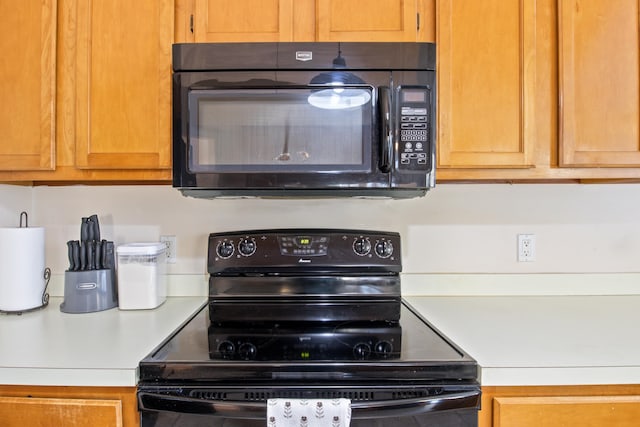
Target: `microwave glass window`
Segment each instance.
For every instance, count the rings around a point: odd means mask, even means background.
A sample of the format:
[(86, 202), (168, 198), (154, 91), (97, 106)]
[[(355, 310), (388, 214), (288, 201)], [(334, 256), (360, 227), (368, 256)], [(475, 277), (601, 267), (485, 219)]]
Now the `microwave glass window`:
[(190, 122), (189, 151), (189, 169), (193, 172), (216, 171), (263, 172), (267, 171), (290, 172), (331, 171), (361, 171), (370, 169), (373, 122), (371, 101), (359, 106), (336, 110), (319, 108), (309, 103), (308, 99), (311, 92), (308, 88), (300, 89), (231, 92), (227, 90), (194, 90), (189, 93)]

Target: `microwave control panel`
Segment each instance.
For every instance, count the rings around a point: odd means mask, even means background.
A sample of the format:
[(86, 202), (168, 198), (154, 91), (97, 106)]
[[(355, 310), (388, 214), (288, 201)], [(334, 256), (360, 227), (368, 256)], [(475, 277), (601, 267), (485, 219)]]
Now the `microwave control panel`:
[(397, 130), (398, 131), (397, 168), (402, 171), (409, 171), (424, 172), (431, 169), (431, 127), (430, 108), (431, 95), (429, 87), (419, 86), (401, 87), (399, 90)]

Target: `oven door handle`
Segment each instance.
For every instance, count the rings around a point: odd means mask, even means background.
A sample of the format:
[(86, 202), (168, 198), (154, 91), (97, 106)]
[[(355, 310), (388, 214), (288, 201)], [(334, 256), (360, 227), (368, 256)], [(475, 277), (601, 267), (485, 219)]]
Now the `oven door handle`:
[[(352, 402), (352, 419), (366, 419), (413, 416), (447, 410), (478, 408), (480, 399), (480, 389), (470, 391), (433, 396), (421, 398), (379, 401)], [(266, 404), (262, 402), (250, 402), (206, 400), (174, 396), (141, 391), (138, 393), (139, 411), (165, 411), (177, 413), (208, 415), (222, 418), (237, 419), (257, 419), (266, 420)]]
[(414, 416), (434, 412), (475, 408), (479, 408), (481, 391), (478, 389), (470, 391), (433, 396), (421, 398), (366, 402), (352, 402), (351, 406), (352, 410), (352, 419), (367, 419), (397, 417)]

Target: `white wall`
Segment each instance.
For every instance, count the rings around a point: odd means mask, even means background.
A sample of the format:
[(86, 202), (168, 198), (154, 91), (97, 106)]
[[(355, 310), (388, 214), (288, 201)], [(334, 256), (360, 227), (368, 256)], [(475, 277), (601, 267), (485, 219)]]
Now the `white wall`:
[[(62, 274), (67, 265), (65, 241), (79, 238), (80, 218), (95, 213), (99, 215), (104, 237), (117, 243), (158, 240), (160, 234), (177, 235), (178, 262), (170, 267), (170, 274), (203, 274), (205, 270), (206, 244), (208, 232), (277, 227), (323, 227), (379, 229), (401, 232), (403, 240), (404, 271), (408, 273), (557, 273), (640, 272), (640, 184), (590, 185), (568, 184), (441, 184), (424, 198), (407, 200), (326, 199), (322, 200), (201, 200), (182, 197), (178, 191), (166, 186), (92, 186), (36, 187), (29, 191), (33, 200), (32, 223), (47, 227), (47, 263), (55, 274)], [(25, 202), (25, 189), (0, 186), (0, 219), (19, 212)], [(537, 237), (537, 261), (532, 263), (516, 263), (516, 237), (517, 233), (535, 233)]]
[[(19, 227), (20, 213), (26, 211), (31, 221), (33, 219), (32, 204), (32, 189), (29, 187), (9, 185), (4, 185), (0, 184), (0, 227)], [(28, 225), (38, 225), (30, 221)]]

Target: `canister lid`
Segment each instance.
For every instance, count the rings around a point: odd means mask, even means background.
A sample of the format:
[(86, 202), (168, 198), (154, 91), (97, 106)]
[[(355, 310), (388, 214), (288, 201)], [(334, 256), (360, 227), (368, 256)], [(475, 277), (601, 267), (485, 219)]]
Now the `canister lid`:
[(166, 247), (165, 243), (159, 242), (136, 242), (124, 244), (117, 246), (116, 250), (117, 254), (128, 255), (153, 255), (161, 253), (165, 251)]

